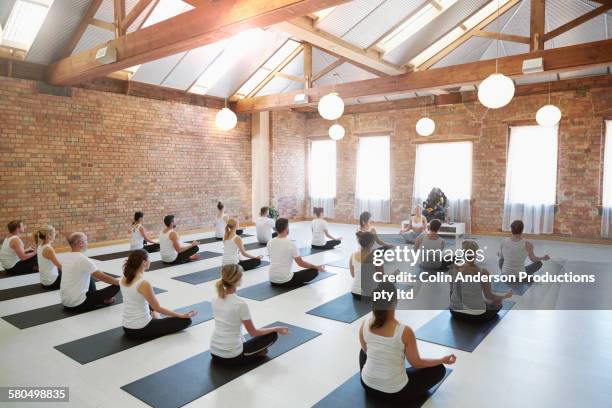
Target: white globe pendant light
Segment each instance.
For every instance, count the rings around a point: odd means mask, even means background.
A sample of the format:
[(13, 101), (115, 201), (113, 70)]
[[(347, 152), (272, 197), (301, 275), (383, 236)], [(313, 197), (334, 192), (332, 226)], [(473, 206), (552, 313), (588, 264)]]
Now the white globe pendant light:
[(419, 119), (416, 124), (416, 129), (417, 133), (421, 136), (430, 136), (435, 130), (435, 123), (431, 118), (427, 117), (422, 117), (424, 118)]
[(345, 131), (344, 127), (339, 124), (336, 123), (331, 126), (330, 127), (328, 131), (329, 136), (332, 140), (337, 141), (342, 139), (345, 135)]
[(561, 119), (562, 115), (561, 111), (557, 106), (550, 104), (542, 106), (537, 112), (536, 115), (536, 120), (539, 125), (543, 127), (553, 127), (557, 125)]
[(222, 108), (216, 115), (215, 122), (217, 128), (223, 131), (227, 131), (232, 129), (236, 126), (237, 122), (237, 116), (233, 111), (226, 107)]
[(497, 109), (507, 105), (513, 98), (515, 91), (515, 87), (513, 81), (508, 77), (500, 73), (495, 73), (486, 78), (480, 85), (478, 89), (478, 99), (486, 108)]
[(324, 119), (331, 120), (335, 120), (339, 118), (343, 113), (344, 109), (344, 103), (337, 93), (333, 92), (326, 95), (321, 98), (318, 104), (318, 110), (320, 114)]

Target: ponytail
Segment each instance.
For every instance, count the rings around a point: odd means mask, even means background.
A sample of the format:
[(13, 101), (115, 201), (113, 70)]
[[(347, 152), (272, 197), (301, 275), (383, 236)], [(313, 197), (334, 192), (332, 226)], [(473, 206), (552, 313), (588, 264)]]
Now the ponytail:
[(386, 292), (387, 294), (392, 293), (390, 301), (387, 296), (376, 296), (377, 300), (372, 302), (372, 306), (374, 319), (370, 324), (370, 329), (376, 329), (384, 326), (390, 315), (390, 311), (395, 309), (397, 302), (397, 290), (395, 285), (390, 282), (381, 282), (373, 292), (373, 294), (377, 292)]
[(361, 214), (359, 218), (360, 227), (362, 228), (370, 221), (371, 215), (369, 212), (366, 211), (362, 213)]
[(313, 210), (313, 214), (314, 212), (315, 216), (319, 217), (324, 211), (323, 207), (314, 207)]
[(235, 230), (237, 225), (237, 221), (234, 219), (229, 219), (227, 222), (225, 229), (224, 240), (226, 240), (230, 239), (232, 235), (234, 235)]
[(123, 268), (123, 274), (126, 279), (127, 284), (130, 284), (134, 279), (138, 271), (144, 262), (149, 259), (148, 252), (143, 249), (137, 249), (130, 253), (129, 257), (125, 262)]
[(134, 215), (134, 219), (132, 223), (132, 225), (137, 225), (139, 219), (143, 218), (144, 217), (144, 213), (140, 211), (136, 211)]
[(55, 232), (55, 228), (50, 225), (45, 226), (47, 227), (43, 227), (33, 232), (33, 238), (36, 246), (40, 245), (43, 242)]
[(217, 293), (219, 298), (223, 299), (227, 296), (226, 290), (236, 286), (242, 277), (243, 272), (243, 268), (238, 264), (224, 265), (221, 272), (221, 279), (217, 281), (215, 285)]

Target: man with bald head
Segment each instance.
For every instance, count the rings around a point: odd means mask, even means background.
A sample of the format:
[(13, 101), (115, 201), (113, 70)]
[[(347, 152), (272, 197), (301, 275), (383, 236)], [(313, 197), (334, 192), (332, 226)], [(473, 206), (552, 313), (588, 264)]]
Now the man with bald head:
[[(115, 301), (114, 296), (120, 291), (119, 280), (103, 272), (99, 271), (95, 263), (83, 254), (87, 247), (87, 236), (81, 232), (76, 232), (69, 235), (68, 242), (71, 248), (71, 253), (63, 254), (62, 261), (62, 280), (60, 284), (60, 295), (62, 303), (67, 309), (78, 311), (87, 311), (92, 310), (100, 306), (112, 304)], [(96, 290), (95, 281), (93, 277), (110, 285), (100, 290)]]

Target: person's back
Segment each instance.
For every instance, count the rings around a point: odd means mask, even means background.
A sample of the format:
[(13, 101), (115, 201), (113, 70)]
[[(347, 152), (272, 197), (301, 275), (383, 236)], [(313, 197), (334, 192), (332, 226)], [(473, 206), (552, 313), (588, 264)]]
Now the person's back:
[(222, 265), (238, 264), (240, 259), (239, 256), (239, 248), (236, 242), (237, 236), (234, 235), (228, 239), (223, 241), (223, 250)]
[(502, 274), (514, 275), (518, 275), (519, 272), (524, 270), (525, 264), (528, 254), (526, 247), (526, 241), (521, 238), (513, 238), (506, 238), (501, 245), (501, 254), (504, 259), (502, 269)]
[(430, 268), (434, 269), (440, 267), (442, 263), (442, 251), (444, 247), (444, 242), (438, 235), (434, 239), (430, 235), (432, 234), (424, 234), (421, 239), (421, 247), (418, 249), (422, 249), (424, 255), (422, 259), (421, 266), (425, 268)]
[(85, 301), (87, 292), (90, 284), (91, 274), (97, 270), (96, 264), (80, 252), (70, 252), (63, 254), (62, 260), (62, 279), (60, 285), (60, 297), (64, 306), (73, 307), (80, 305)]
[(160, 251), (161, 260), (164, 262), (174, 262), (178, 255), (170, 236), (174, 231), (174, 229), (167, 229), (166, 231), (162, 230), (159, 235)]
[(143, 226), (142, 225), (137, 223), (132, 224), (132, 225), (130, 241), (130, 250), (141, 249), (143, 248), (144, 244), (144, 238), (141, 233), (139, 229)]
[(220, 216), (218, 215), (215, 220), (215, 238), (223, 238), (226, 224), (227, 222), (227, 216)]
[(268, 243), (272, 238), (272, 231), (274, 224), (274, 220), (268, 217), (261, 216), (256, 219), (256, 234), (258, 242), (263, 243)]
[(276, 283), (284, 283), (290, 281), (293, 276), (292, 269), (293, 261), (299, 254), (295, 243), (287, 238), (276, 237), (270, 240), (267, 245), (270, 261), (269, 277), (271, 282)]
[(480, 271), (478, 267), (474, 266), (453, 267), (449, 273), (453, 279), (451, 285), (450, 310), (457, 311), (467, 314), (471, 314), (478, 315), (486, 312), (487, 309), (481, 282), (457, 282), (457, 272), (461, 272), (464, 276), (470, 274), (479, 275)]
[[(402, 389), (408, 382), (408, 377), (405, 370), (405, 345), (402, 340), (402, 336), (404, 331), (404, 326), (400, 324), (395, 324), (395, 328), (390, 336), (386, 336), (374, 333), (370, 327), (373, 319), (367, 319), (363, 325), (363, 337), (367, 347), (367, 359), (361, 373), (361, 378), (366, 385), (377, 390), (388, 393), (395, 393)], [(380, 327), (378, 331), (383, 331), (384, 327)], [(390, 325), (396, 322), (389, 322)]]
[(224, 298), (217, 297), (212, 302), (212, 307), (215, 325), (210, 344), (211, 353), (217, 356), (225, 358), (232, 358), (240, 354), (243, 350), (244, 337), (241, 330), (243, 321), (251, 319), (247, 304), (235, 294), (226, 294)]
[(50, 260), (43, 256), (44, 248), (51, 248), (50, 244), (41, 244), (37, 246), (37, 259), (39, 268), (40, 276), (40, 281), (42, 285), (48, 286), (53, 284), (56, 280), (59, 274), (57, 266)]
[(2, 245), (0, 249), (0, 263), (5, 270), (13, 268), (20, 260), (19, 256), (17, 254), (10, 245), (14, 239), (20, 239), (16, 234), (11, 236), (7, 237), (3, 240)]
[(324, 246), (326, 243), (325, 231), (329, 228), (326, 220), (322, 218), (316, 218), (311, 221), (312, 235), (312, 246)]
[(145, 281), (140, 278), (127, 284), (124, 277), (120, 282), (120, 288), (124, 304), (123, 313), (123, 327), (130, 329), (140, 329), (146, 326), (152, 320), (151, 316), (149, 304), (143, 295), (139, 291), (140, 285)]

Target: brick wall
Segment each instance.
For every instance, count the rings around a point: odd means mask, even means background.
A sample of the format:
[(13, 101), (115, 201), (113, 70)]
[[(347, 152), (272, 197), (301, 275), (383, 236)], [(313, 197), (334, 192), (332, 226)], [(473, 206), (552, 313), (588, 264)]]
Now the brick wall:
[(187, 104), (74, 88), (72, 98), (37, 94), (35, 82), (2, 77), (0, 81), (0, 217), (3, 225), (11, 219), (23, 219), (31, 230), (36, 226), (49, 223), (59, 228), (61, 233), (83, 229), (93, 241), (127, 238), (128, 225), (135, 210), (144, 210), (147, 224), (154, 233), (161, 229), (163, 215), (174, 213), (181, 229), (211, 226), (217, 200), (223, 200), (230, 214), (244, 220), (250, 219), (251, 201), (250, 127), (248, 117), (241, 120), (232, 132), (220, 132), (213, 127), (216, 110)]
[(275, 111), (270, 114), (270, 131), (271, 135), (270, 152), (270, 179), (270, 197), (273, 205), (278, 209), (281, 216), (289, 218), (299, 218), (304, 217), (306, 186), (306, 140), (305, 133), (306, 115), (302, 113), (285, 111)]
[[(357, 141), (359, 135), (391, 135), (391, 222), (398, 223), (410, 214), (416, 145), (425, 139), (416, 134), (414, 127), (417, 120), (427, 113), (435, 120), (437, 126), (435, 134), (426, 140), (433, 141), (473, 140), (473, 184), (472, 227), (473, 231), (500, 231), (503, 209), (508, 128), (509, 124), (535, 124), (535, 113), (539, 107), (548, 102), (548, 93), (516, 96), (508, 106), (498, 110), (487, 110), (473, 99), (467, 102), (451, 105), (432, 107), (417, 107), (368, 112), (366, 107), (359, 113), (347, 113), (339, 120), (346, 130), (346, 137), (337, 144), (337, 191), (336, 220), (352, 220), (355, 184)], [(596, 207), (599, 203), (603, 119), (612, 117), (612, 81), (608, 75), (605, 87), (578, 86), (573, 89), (552, 92), (551, 100), (561, 108), (563, 115), (559, 132), (558, 209), (555, 219), (555, 234), (583, 237), (600, 237), (600, 218)], [(306, 137), (326, 136), (329, 123), (315, 113), (306, 115)], [(301, 189), (296, 202), (296, 212), (302, 211)], [(273, 139), (286, 138), (286, 134), (279, 135), (273, 128)], [(284, 185), (286, 178), (275, 180), (273, 175), (273, 184)], [(297, 181), (303, 179), (293, 172), (290, 179)], [(303, 155), (294, 152), (287, 165), (298, 155)]]

